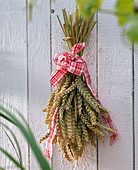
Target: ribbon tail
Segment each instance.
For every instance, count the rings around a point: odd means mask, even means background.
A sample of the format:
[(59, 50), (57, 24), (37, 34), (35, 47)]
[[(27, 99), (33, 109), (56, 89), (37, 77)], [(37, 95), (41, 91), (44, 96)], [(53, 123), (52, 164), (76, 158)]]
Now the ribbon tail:
[[(109, 133), (110, 139), (110, 145), (112, 145), (116, 140), (118, 136), (118, 132), (116, 127), (111, 118), (109, 113), (108, 112), (108, 117), (106, 117), (103, 115), (101, 115), (102, 120), (105, 126), (108, 128), (112, 129), (113, 130), (117, 132)], [(97, 96), (96, 92), (95, 92), (93, 88), (91, 91), (94, 91), (94, 93), (92, 93), (96, 99), (98, 103), (102, 106), (101, 102), (100, 101)]]
[[(101, 116), (102, 120), (104, 124), (107, 128), (111, 128), (111, 129), (116, 131), (117, 132), (109, 133), (110, 139), (110, 144), (111, 146), (114, 142), (114, 140), (115, 142), (118, 136), (118, 132), (117, 129), (110, 116), (108, 112), (108, 117), (106, 117), (102, 115)], [(102, 105), (100, 101), (97, 96), (96, 92), (92, 86), (91, 84), (90, 86), (88, 86), (92, 94), (100, 105)]]
[(45, 156), (49, 159), (51, 159), (53, 154), (53, 146), (52, 142), (54, 137), (56, 134), (56, 118), (58, 110), (58, 108), (57, 108), (54, 113), (53, 117), (52, 118), (52, 123), (51, 132), (46, 142), (46, 144), (44, 152), (44, 156)]
[[(108, 112), (108, 117), (106, 118), (105, 116), (101, 115), (101, 117), (105, 126), (112, 129), (113, 130), (117, 131), (113, 133), (109, 133), (110, 137), (110, 145), (112, 145), (115, 140), (116, 140), (118, 136), (118, 132), (117, 129), (110, 116)], [(87, 85), (89, 88), (92, 94), (100, 105), (102, 105), (100, 101), (97, 96), (96, 92), (91, 84), (91, 81), (89, 73), (87, 67), (86, 62), (85, 65), (85, 73), (84, 71), (85, 78)]]
[(101, 117), (105, 126), (108, 128), (110, 128), (116, 131), (117, 132), (111, 133), (109, 133), (110, 137), (110, 144), (111, 146), (114, 142), (114, 140), (115, 142), (118, 136), (118, 132), (117, 129), (110, 116), (108, 112), (108, 117), (106, 118), (105, 116), (101, 115)]

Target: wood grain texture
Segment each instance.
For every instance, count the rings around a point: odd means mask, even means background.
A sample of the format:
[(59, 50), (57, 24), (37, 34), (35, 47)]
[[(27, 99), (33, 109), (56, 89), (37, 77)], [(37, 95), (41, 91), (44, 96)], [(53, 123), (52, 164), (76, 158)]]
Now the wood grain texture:
[[(133, 170), (133, 130), (132, 119), (133, 115), (132, 108), (132, 53), (131, 44), (129, 45), (123, 44), (122, 38), (120, 29), (117, 23), (117, 20), (115, 16), (104, 14), (99, 13), (98, 18), (98, 47), (100, 50), (98, 56), (99, 63), (98, 76), (98, 90), (99, 98), (105, 107), (107, 107), (111, 112), (111, 116), (113, 120), (116, 125), (119, 132), (119, 139), (111, 147), (109, 144), (109, 139), (108, 135), (105, 135), (105, 143), (103, 144), (99, 143), (99, 150), (98, 154), (99, 170)], [(108, 9), (113, 9), (115, 4), (115, 0), (111, 1), (109, 0), (105, 0), (103, 4), (103, 8)]]
[[(25, 118), (27, 118), (27, 71), (26, 40), (26, 0), (1, 0), (0, 3), (0, 82), (0, 99), (1, 99), (15, 107), (22, 113)], [(28, 148), (27, 144), (25, 140), (18, 129), (8, 124), (8, 125), (13, 131), (16, 135), (22, 150), (23, 158), (23, 163), (27, 169), (28, 163)], [(9, 141), (0, 127), (0, 146), (5, 149), (17, 158), (16, 154)], [(6, 170), (11, 169), (18, 169), (12, 164), (10, 160), (1, 153), (0, 154), (0, 166), (5, 168)], [(7, 122), (3, 121), (1, 117), (1, 121), (7, 124)]]
[[(29, 76), (29, 123), (34, 134), (36, 141), (39, 142), (39, 140), (43, 135), (47, 133), (47, 128), (44, 124), (45, 117), (45, 113), (43, 111), (47, 104), (48, 99), (50, 95), (50, 85), (49, 81), (50, 77), (50, 1), (48, 0), (47, 1), (39, 0), (36, 7), (34, 7), (33, 12), (33, 17), (32, 22), (28, 22), (28, 48)], [(30, 169), (38, 170), (40, 168), (37, 162), (34, 157), (32, 151), (30, 154)], [(45, 141), (40, 145), (42, 152), (44, 152)]]
[[(71, 170), (96, 170), (97, 168), (96, 149), (93, 147), (92, 147), (90, 143), (88, 143), (83, 154), (82, 158), (79, 159), (78, 164), (74, 161), (72, 162), (68, 162), (65, 158), (64, 160), (63, 156), (61, 152), (59, 152), (59, 148), (58, 145), (54, 146), (53, 165), (53, 170), (59, 170), (57, 169), (64, 170), (62, 169)], [(70, 14), (75, 11), (75, 5), (72, 0), (68, 0), (62, 1), (64, 0), (59, 0), (54, 3), (52, 3), (52, 8), (50, 9), (54, 9), (55, 13), (51, 14), (52, 24), (52, 47), (51, 45), (52, 51), (52, 57), (55, 53), (59, 53), (64, 51), (68, 51), (66, 42), (63, 41), (64, 36), (61, 29), (56, 17), (56, 15), (60, 15), (59, 16), (63, 22), (62, 11), (62, 9), (65, 8), (70, 11)], [(93, 81), (93, 84), (96, 88), (96, 32), (95, 28), (92, 34), (91, 32), (91, 34), (88, 41), (87, 46), (84, 52), (84, 58), (86, 59), (91, 76)], [(52, 66), (52, 70), (53, 70), (57, 67), (56, 66), (53, 62)]]
[[(50, 76), (50, 72), (56, 68), (56, 65), (53, 63), (52, 58), (54, 54), (59, 52), (68, 51), (66, 43), (62, 39), (64, 36), (57, 20), (56, 15), (58, 14), (63, 22), (62, 13), (62, 9), (67, 8), (71, 13), (75, 11), (75, 2), (71, 0), (56, 0), (56, 2), (39, 0), (33, 10), (33, 19), (30, 23), (26, 17), (26, 0), (1, 0), (0, 3), (0, 78), (0, 99), (4, 100), (19, 109), (26, 119), (28, 119), (32, 130), (37, 141), (47, 132), (47, 127), (44, 125), (45, 115), (42, 111), (46, 106), (49, 97), (51, 92), (51, 86), (49, 82)], [(99, 13), (98, 16), (98, 34), (96, 34), (96, 26), (88, 39), (86, 50), (84, 52), (84, 58), (87, 63), (94, 87), (98, 89), (99, 98), (105, 107), (107, 107), (111, 112), (111, 116), (119, 132), (119, 138), (111, 147), (109, 144), (109, 137), (107, 133), (105, 135), (105, 144), (98, 143), (98, 151), (89, 144), (88, 142), (82, 157), (79, 159), (78, 164), (75, 162), (69, 162), (64, 159), (59, 149), (58, 145), (54, 146), (53, 159), (51, 163), (53, 170), (111, 170), (132, 170), (135, 165), (135, 170), (138, 170), (138, 113), (138, 46), (135, 44), (134, 53), (134, 114), (133, 111), (133, 84), (132, 51), (131, 44), (127, 45), (122, 41), (121, 30), (118, 26), (116, 17), (107, 14)], [(19, 141), (23, 155), (23, 162), (27, 170), (39, 170), (40, 168), (32, 152), (28, 152), (28, 147), (26, 142), (18, 130), (9, 125), (14, 131)], [(0, 129), (0, 145), (6, 149), (11, 153), (15, 153), (12, 148), (1, 128)], [(4, 156), (0, 152), (0, 165), (8, 170), (16, 170), (17, 168)], [(108, 9), (113, 9), (116, 0), (104, 0), (103, 8)], [(45, 141), (40, 146), (42, 152), (44, 151)], [(97, 37), (98, 39), (98, 51), (96, 45)], [(133, 138), (133, 126), (135, 131), (134, 132), (135, 138)], [(54, 9), (54, 13), (51, 13), (51, 9)], [(135, 164), (134, 164), (133, 155), (135, 159)], [(98, 73), (96, 71), (98, 67)]]

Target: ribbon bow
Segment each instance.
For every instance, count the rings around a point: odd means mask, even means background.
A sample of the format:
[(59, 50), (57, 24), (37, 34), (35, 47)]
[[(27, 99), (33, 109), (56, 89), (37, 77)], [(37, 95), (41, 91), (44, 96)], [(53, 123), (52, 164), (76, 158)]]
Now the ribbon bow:
[[(84, 74), (87, 85), (89, 88), (92, 94), (96, 99), (98, 102), (98, 103), (102, 105), (99, 100), (97, 96), (96, 92), (92, 86), (90, 76), (88, 71), (86, 62), (78, 55), (76, 54), (85, 48), (86, 44), (84, 43), (74, 45), (71, 49), (71, 53), (67, 52), (59, 53), (55, 54), (54, 59), (53, 59), (55, 63), (57, 66), (56, 70), (51, 73), (51, 77), (50, 82), (53, 87), (59, 84), (59, 83), (63, 77), (67, 72), (70, 72), (79, 76), (80, 76), (83, 74)], [(46, 142), (46, 145), (44, 155), (50, 159), (51, 159), (53, 150), (52, 143), (53, 139), (56, 134), (56, 116), (58, 111), (58, 107), (55, 111), (55, 112), (52, 119), (52, 123), (51, 132)], [(105, 116), (101, 115), (104, 125), (116, 131), (115, 133), (109, 133), (110, 137), (110, 144), (111, 146), (118, 136), (117, 130), (116, 127), (111, 119), (111, 118), (108, 112), (108, 117), (106, 118)]]
[(63, 77), (67, 72), (70, 72), (79, 76), (82, 76), (80, 75), (84, 74), (86, 81), (87, 85), (91, 91), (93, 95), (97, 97), (96, 94), (96, 93), (91, 84), (91, 81), (90, 76), (88, 71), (86, 62), (78, 55), (76, 54), (85, 48), (86, 44), (84, 43), (74, 45), (71, 49), (71, 53), (67, 52), (59, 53), (55, 54), (54, 59), (53, 59), (55, 63), (57, 66), (56, 70), (51, 73), (51, 77), (50, 82), (53, 87), (59, 84), (59, 83)]

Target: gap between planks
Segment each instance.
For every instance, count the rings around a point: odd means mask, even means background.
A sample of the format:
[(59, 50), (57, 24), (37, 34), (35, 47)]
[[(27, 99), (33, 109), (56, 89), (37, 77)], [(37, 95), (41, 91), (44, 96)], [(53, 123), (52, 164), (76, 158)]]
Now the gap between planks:
[[(29, 63), (28, 48), (28, 15), (29, 17), (28, 12), (28, 0), (26, 0), (26, 48), (27, 46), (26, 50), (27, 49), (26, 53), (27, 57), (27, 119), (29, 125)], [(28, 170), (30, 170), (30, 147), (28, 143)]]
[[(51, 12), (52, 8), (51, 10), (52, 5), (52, 1), (51, 0), (49, 1), (50, 5), (50, 72), (52, 72), (52, 15), (51, 17), (52, 13)], [(51, 170), (53, 170), (53, 156), (51, 159), (51, 163), (50, 161), (51, 165)], [(52, 84), (50, 87), (50, 91), (52, 94)], [(53, 149), (54, 149), (54, 148), (53, 147)]]
[[(97, 97), (98, 95), (98, 10), (96, 13), (96, 23), (97, 21), (96, 26), (96, 87)], [(97, 156), (97, 170), (99, 169), (98, 163), (99, 165), (98, 158), (98, 139), (96, 139), (97, 149), (96, 150), (97, 154), (96, 152)]]

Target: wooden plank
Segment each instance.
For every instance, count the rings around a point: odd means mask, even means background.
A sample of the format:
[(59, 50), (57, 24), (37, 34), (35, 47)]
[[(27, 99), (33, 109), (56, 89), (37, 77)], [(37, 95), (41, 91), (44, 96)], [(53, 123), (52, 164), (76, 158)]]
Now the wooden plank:
[[(27, 118), (27, 59), (26, 54), (27, 50), (26, 45), (26, 0), (0, 0), (0, 26), (1, 24), (0, 33), (0, 82), (1, 80), (0, 87), (0, 97), (1, 99), (17, 108), (22, 113), (25, 118)], [(28, 148), (27, 144), (25, 140), (22, 136), (19, 130), (10, 124), (7, 125), (12, 129), (16, 136), (19, 142), (23, 156), (23, 163), (27, 169), (28, 166)], [(13, 148), (8, 139), (0, 127), (0, 147), (5, 149), (17, 158), (16, 154)], [(11, 161), (0, 152), (0, 166), (6, 169), (17, 169)], [(7, 123), (1, 119), (2, 122)]]
[[(39, 141), (39, 140), (43, 135), (47, 133), (47, 128), (44, 124), (45, 117), (45, 113), (43, 113), (43, 109), (46, 107), (48, 99), (50, 95), (50, 85), (49, 81), (50, 77), (50, 0), (47, 1), (39, 0), (36, 7), (34, 7), (33, 11), (33, 15), (32, 22), (28, 22), (28, 49), (29, 71), (29, 123), (34, 134), (36, 141), (40, 142)], [(31, 151), (30, 153), (30, 169), (36, 169), (36, 170), (40, 169), (40, 168)], [(40, 145), (42, 152), (44, 152), (45, 142), (44, 142)]]
[[(120, 27), (118, 25), (117, 20), (115, 16), (99, 13), (98, 18), (98, 46), (99, 50), (98, 59), (99, 60), (98, 64), (98, 90), (99, 98), (105, 107), (107, 107), (111, 112), (111, 116), (113, 120), (116, 125), (119, 132), (119, 138), (111, 147), (109, 144), (109, 138), (107, 134), (105, 136), (105, 143), (103, 144), (99, 143), (99, 149), (98, 155), (99, 169), (102, 170), (116, 170), (120, 170), (124, 169), (133, 170), (133, 128), (132, 121), (133, 117), (132, 90), (132, 50), (131, 45), (125, 45), (121, 39)], [(103, 4), (103, 8), (108, 9), (114, 9), (115, 1), (106, 0)]]
[[(58, 145), (54, 146), (53, 165), (53, 170), (57, 170), (58, 169), (62, 170), (64, 169), (68, 170), (73, 169), (77, 169), (75, 170), (82, 169), (93, 170), (97, 169), (96, 149), (92, 147), (90, 143), (88, 143), (83, 154), (82, 158), (79, 159), (78, 164), (74, 161), (73, 162), (69, 162), (65, 159), (63, 157), (61, 152), (59, 152), (59, 148)], [(59, 52), (67, 51), (67, 44), (62, 39), (64, 36), (57, 20), (56, 15), (59, 15), (63, 22), (62, 11), (62, 9), (65, 8), (70, 11), (70, 13), (74, 12), (75, 8), (75, 5), (72, 0), (68, 0), (62, 1), (64, 0), (59, 0), (54, 3), (52, 3), (52, 9), (54, 9), (54, 13), (52, 15), (51, 13), (52, 25), (52, 47), (51, 45), (52, 51), (52, 56), (56, 53), (61, 53)], [(86, 59), (91, 76), (93, 81), (93, 84), (96, 88), (96, 30), (94, 30), (94, 31), (90, 36), (87, 44), (87, 48), (85, 50), (84, 54), (84, 58)], [(56, 67), (56, 66), (53, 62), (52, 69), (53, 71)]]

